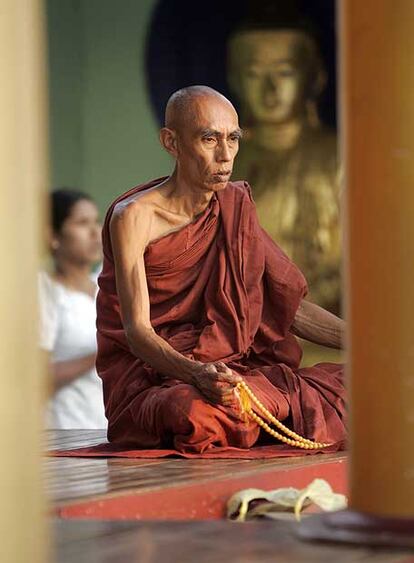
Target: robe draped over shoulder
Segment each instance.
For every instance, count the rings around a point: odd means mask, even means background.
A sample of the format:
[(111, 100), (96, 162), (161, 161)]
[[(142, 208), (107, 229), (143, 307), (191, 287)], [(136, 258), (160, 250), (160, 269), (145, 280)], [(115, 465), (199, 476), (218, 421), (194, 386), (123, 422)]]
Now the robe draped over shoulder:
[[(312, 368), (300, 369), (301, 349), (290, 329), (299, 305), (307, 290), (306, 282), (300, 271), (260, 227), (248, 184), (244, 182), (229, 182), (225, 189), (214, 194), (207, 208), (192, 223), (149, 244), (144, 255), (150, 302), (151, 323), (157, 334), (183, 355), (203, 362), (222, 361), (244, 378), (257, 396), (274, 415), (308, 438), (333, 443), (344, 439), (344, 393), (341, 367), (334, 364), (320, 364)], [(116, 284), (114, 262), (109, 232), (109, 222), (116, 204), (131, 195), (153, 187), (165, 180), (161, 178), (123, 193), (109, 208), (103, 228), (104, 263), (100, 277), (97, 304), (98, 373), (103, 381), (109, 441), (141, 447), (173, 447), (182, 452), (202, 452), (214, 446), (250, 448), (259, 440), (260, 430), (254, 422), (245, 422), (233, 408), (208, 404), (195, 387), (159, 374), (130, 351), (122, 322)]]

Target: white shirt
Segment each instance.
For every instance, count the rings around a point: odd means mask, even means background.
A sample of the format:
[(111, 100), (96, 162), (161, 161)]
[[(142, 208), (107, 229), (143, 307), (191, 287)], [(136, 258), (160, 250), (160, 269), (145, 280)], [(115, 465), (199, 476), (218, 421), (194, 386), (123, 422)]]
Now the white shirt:
[[(95, 299), (85, 293), (69, 289), (54, 280), (45, 272), (40, 272), (39, 277), (40, 326), (40, 344), (42, 348), (50, 352), (52, 361), (58, 362), (80, 358), (96, 352), (96, 310)], [(70, 383), (59, 389), (48, 403), (46, 415), (46, 427), (56, 429), (102, 429), (107, 427), (107, 421), (104, 414), (102, 383), (93, 368)]]

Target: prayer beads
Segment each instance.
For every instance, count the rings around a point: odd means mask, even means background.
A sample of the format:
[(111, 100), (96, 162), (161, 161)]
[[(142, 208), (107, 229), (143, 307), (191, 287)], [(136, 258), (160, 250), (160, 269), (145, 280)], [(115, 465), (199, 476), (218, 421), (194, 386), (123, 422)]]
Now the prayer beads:
[[(329, 446), (329, 444), (320, 442), (315, 442), (303, 437), (291, 430), (272, 415), (255, 395), (246, 383), (243, 381), (237, 384), (236, 388), (239, 394), (242, 410), (263, 429), (272, 436), (289, 445), (298, 447), (304, 449), (320, 449)], [(287, 435), (287, 437), (273, 429), (264, 421), (262, 417), (255, 413), (252, 408), (251, 403), (255, 404), (258, 410), (264, 417), (281, 431)]]

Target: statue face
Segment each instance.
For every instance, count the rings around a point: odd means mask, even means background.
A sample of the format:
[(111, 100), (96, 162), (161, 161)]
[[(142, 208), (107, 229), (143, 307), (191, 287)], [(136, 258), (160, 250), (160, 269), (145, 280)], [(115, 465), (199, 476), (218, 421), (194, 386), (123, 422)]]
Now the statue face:
[(235, 93), (242, 103), (245, 112), (256, 122), (273, 123), (277, 124), (287, 122), (292, 119), (305, 114), (305, 110), (308, 86), (313, 47), (311, 38), (299, 31), (289, 30), (260, 30), (241, 32), (232, 38), (230, 46), (230, 80), (237, 89)]

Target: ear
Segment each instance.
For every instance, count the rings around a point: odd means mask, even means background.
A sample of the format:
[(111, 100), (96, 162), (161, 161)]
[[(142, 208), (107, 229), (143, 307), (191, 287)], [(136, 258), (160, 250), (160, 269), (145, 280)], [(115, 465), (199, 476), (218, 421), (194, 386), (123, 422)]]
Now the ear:
[(312, 87), (312, 94), (313, 98), (317, 99), (325, 89), (327, 82), (327, 74), (324, 68), (319, 67), (314, 77)]
[(59, 249), (60, 245), (60, 244), (59, 240), (55, 237), (53, 237), (50, 241), (50, 248), (52, 252), (56, 252)]
[(165, 127), (160, 130), (159, 137), (161, 144), (168, 153), (176, 159), (178, 155), (178, 148), (177, 135), (176, 131)]
[(52, 253), (59, 249), (60, 243), (58, 236), (54, 233), (51, 227), (47, 227), (46, 237), (47, 245), (50, 250)]

